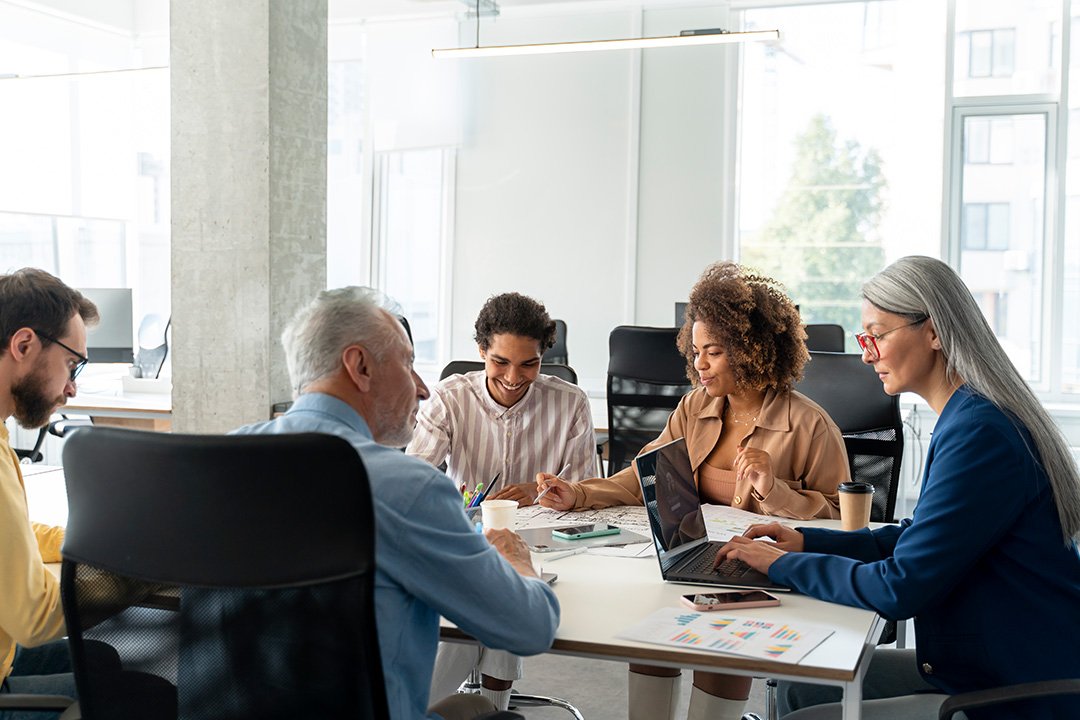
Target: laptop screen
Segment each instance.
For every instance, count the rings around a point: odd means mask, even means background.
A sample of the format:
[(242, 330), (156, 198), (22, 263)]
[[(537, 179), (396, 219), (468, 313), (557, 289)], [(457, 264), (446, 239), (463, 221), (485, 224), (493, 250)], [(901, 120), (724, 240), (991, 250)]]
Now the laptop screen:
[(641, 480), (643, 495), (661, 566), (665, 569), (673, 563), (676, 556), (705, 539), (707, 535), (699, 497), (684, 439), (678, 439), (646, 454), (639, 456), (636, 461)]

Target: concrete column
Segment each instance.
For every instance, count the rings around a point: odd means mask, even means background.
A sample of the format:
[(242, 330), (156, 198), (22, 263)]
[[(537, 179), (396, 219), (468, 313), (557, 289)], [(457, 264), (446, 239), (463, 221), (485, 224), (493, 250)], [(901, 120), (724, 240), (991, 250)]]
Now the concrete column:
[(244, 423), (269, 418), (272, 403), (292, 399), (279, 334), (295, 310), (325, 286), (327, 77), (327, 0), (171, 0), (172, 274), (173, 430), (177, 432), (223, 432)]

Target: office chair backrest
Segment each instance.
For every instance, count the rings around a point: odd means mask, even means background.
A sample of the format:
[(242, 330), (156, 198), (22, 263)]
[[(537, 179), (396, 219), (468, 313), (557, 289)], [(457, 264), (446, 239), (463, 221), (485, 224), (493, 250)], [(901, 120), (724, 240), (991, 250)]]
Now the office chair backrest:
[(568, 365), (567, 332), (567, 327), (565, 321), (559, 319), (555, 319), (556, 331), (556, 337), (554, 345), (545, 352), (542, 359), (543, 364), (555, 364)]
[(645, 444), (656, 438), (662, 430), (670, 414), (683, 396), (693, 388), (686, 376), (686, 361), (675, 343), (680, 328), (665, 328), (618, 326), (609, 334), (609, 361), (607, 379), (608, 428), (608, 476), (627, 466)]
[[(63, 551), (62, 594), (83, 717), (196, 718), (382, 718), (388, 715), (374, 616), (374, 520), (366, 472), (356, 450), (343, 439), (327, 435), (199, 436), (91, 428), (74, 434), (65, 444), (64, 457), (70, 516)], [(103, 674), (85, 666), (83, 640), (98, 639), (113, 645), (121, 655), (123, 672)]]
[(44, 458), (42, 449), (48, 429), (48, 425), (39, 429), (35, 441), (34, 448), (12, 448), (21, 463), (40, 463)]
[[(454, 374), (463, 374), (484, 369), (483, 361), (454, 360), (447, 364), (443, 369), (440, 375), (440, 381)], [(540, 372), (563, 380), (576, 385), (578, 381), (576, 373), (572, 368), (564, 364), (548, 363), (545, 359), (540, 366)]]
[(804, 369), (804, 377), (794, 388), (822, 407), (831, 417), (843, 434), (853, 480), (869, 482), (875, 486), (871, 519), (875, 521), (893, 522), (900, 469), (903, 456), (903, 430), (898, 397), (886, 395), (879, 379), (871, 367), (862, 362), (862, 355), (856, 354), (810, 352), (811, 360)]
[(812, 352), (828, 352), (843, 353), (845, 349), (845, 333), (843, 327), (837, 324), (808, 324), (804, 326), (807, 335), (806, 344), (807, 349)]

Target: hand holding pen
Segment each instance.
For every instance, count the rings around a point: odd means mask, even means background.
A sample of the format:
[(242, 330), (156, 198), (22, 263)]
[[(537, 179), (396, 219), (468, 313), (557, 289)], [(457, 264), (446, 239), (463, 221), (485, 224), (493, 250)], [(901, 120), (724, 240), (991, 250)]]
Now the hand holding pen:
[(546, 507), (551, 507), (565, 510), (572, 509), (574, 495), (570, 485), (560, 478), (571, 468), (568, 462), (556, 476), (549, 473), (537, 473), (536, 489), (540, 492), (535, 499), (538, 503), (552, 492), (552, 496), (547, 498), (547, 502), (541, 503)]

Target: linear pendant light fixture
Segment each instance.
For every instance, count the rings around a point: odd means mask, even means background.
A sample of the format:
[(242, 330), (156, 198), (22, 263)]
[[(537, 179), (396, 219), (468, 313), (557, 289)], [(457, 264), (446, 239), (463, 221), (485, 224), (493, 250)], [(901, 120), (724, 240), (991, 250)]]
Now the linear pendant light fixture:
[(441, 59), (491, 57), (518, 55), (531, 55), (628, 49), (648, 49), (664, 47), (684, 47), (759, 41), (779, 40), (779, 30), (764, 30), (737, 32), (716, 29), (683, 31), (681, 35), (589, 41), (579, 41), (481, 47), (479, 41), (480, 12), (478, 0), (476, 14), (477, 20), (476, 47), (432, 49), (432, 57)]

